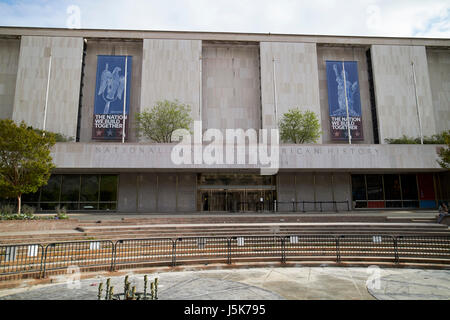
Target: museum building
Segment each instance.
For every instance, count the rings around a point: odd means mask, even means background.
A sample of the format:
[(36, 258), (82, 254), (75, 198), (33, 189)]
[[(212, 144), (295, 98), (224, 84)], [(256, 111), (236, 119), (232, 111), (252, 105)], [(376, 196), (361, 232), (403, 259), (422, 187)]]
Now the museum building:
[[(438, 151), (443, 145), (419, 144), (398, 145), (388, 143), (386, 139), (429, 137), (450, 129), (450, 39), (360, 37), (275, 34), (151, 31), (95, 30), (0, 27), (0, 118), (11, 119), (69, 137), (71, 142), (57, 143), (51, 153), (56, 167), (47, 185), (34, 194), (22, 196), (24, 203), (44, 211), (52, 211), (59, 206), (71, 211), (152, 213), (193, 212), (285, 212), (387, 209), (435, 209), (440, 201), (450, 199), (450, 174), (438, 164)], [(292, 109), (314, 112), (320, 121), (322, 134), (316, 144), (279, 144), (276, 173), (269, 175), (261, 173), (261, 166), (249, 162), (252, 151), (245, 150), (245, 162), (197, 162), (177, 164), (172, 160), (175, 144), (157, 144), (137, 135), (134, 120), (137, 113), (150, 109), (161, 100), (176, 100), (190, 106), (191, 118), (200, 125), (202, 135), (210, 129), (229, 130), (276, 130), (284, 114)], [(194, 136), (191, 150), (207, 148), (208, 143)]]

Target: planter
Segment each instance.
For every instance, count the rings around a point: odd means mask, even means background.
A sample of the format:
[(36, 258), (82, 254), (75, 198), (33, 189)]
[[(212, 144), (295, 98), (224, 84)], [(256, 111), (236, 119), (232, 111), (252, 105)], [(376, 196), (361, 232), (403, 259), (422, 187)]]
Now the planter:
[(0, 232), (11, 232), (34, 231), (59, 230), (67, 230), (74, 229), (79, 225), (79, 221), (75, 219), (59, 220), (54, 219), (52, 220), (10, 220), (0, 221)]

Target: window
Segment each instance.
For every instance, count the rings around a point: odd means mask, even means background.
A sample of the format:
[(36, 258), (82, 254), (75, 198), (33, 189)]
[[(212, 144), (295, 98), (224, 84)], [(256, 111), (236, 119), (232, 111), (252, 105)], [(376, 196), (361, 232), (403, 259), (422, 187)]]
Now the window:
[(118, 177), (114, 175), (106, 175), (101, 177), (100, 190), (100, 201), (99, 205), (100, 210), (116, 210), (117, 203), (115, 202), (117, 198), (117, 193)]
[(54, 175), (50, 177), (50, 178), (46, 186), (43, 187), (41, 191), (41, 196), (39, 208), (42, 210), (55, 210), (59, 205), (61, 189), (61, 185), (62, 175)]
[(81, 177), (81, 186), (80, 201), (83, 202), (97, 202), (99, 198), (99, 177), (96, 175), (84, 175), (82, 176)]
[(65, 175), (62, 177), (61, 198), (61, 206), (65, 207), (68, 210), (78, 210), (78, 206), (80, 191), (80, 175)]
[(382, 176), (380, 175), (368, 175), (366, 176), (367, 186), (368, 200), (384, 200), (383, 191)]
[(37, 193), (25, 196), (26, 202), (43, 210), (56, 210), (57, 206), (64, 207), (69, 211), (80, 210), (86, 211), (93, 210), (117, 210), (117, 195), (118, 175), (54, 175), (50, 177), (47, 185), (41, 188)]
[(401, 192), (400, 179), (399, 175), (390, 174), (388, 175), (384, 175), (384, 186), (386, 202), (386, 207), (389, 208), (402, 207), (402, 203), (401, 198), (402, 200)]
[(365, 175), (352, 175), (352, 195), (354, 203), (354, 207), (357, 208), (367, 208), (367, 195), (366, 190)]
[[(371, 174), (365, 175), (352, 175), (352, 192), (354, 208), (419, 208), (420, 205), (418, 187), (418, 177), (421, 177), (416, 174), (387, 174), (383, 175)], [(431, 207), (435, 204), (434, 195), (434, 189), (432, 176), (429, 177), (427, 188), (427, 196), (431, 198), (430, 203), (423, 204), (423, 206), (427, 205)]]
[(419, 206), (418, 195), (416, 175), (407, 174), (403, 174), (402, 176), (401, 174), (401, 181), (403, 201), (403, 207), (406, 208), (418, 208)]

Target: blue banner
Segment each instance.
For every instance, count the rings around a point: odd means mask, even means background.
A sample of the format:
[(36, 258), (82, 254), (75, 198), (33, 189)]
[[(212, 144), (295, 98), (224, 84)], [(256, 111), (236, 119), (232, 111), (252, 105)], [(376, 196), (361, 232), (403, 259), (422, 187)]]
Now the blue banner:
[(363, 140), (362, 117), (359, 82), (358, 77), (358, 67), (357, 62), (330, 61), (326, 61), (327, 71), (328, 97), (331, 126), (331, 134), (332, 140), (348, 140), (347, 103), (348, 105), (348, 111), (352, 140)]
[[(132, 56), (107, 56), (99, 55), (97, 65), (96, 89), (95, 93), (94, 112), (93, 139), (104, 140), (122, 140), (123, 126), (125, 123), (125, 130), (128, 131), (128, 120), (130, 96), (132, 64)], [(123, 117), (125, 107), (125, 119)]]

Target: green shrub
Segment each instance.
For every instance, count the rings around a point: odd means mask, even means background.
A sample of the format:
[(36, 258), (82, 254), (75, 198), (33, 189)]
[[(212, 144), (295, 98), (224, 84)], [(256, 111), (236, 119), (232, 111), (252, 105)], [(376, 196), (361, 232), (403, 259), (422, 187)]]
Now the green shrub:
[(33, 207), (27, 205), (23, 205), (25, 206), (22, 206), (22, 213), (26, 218), (30, 220), (34, 220), (35, 218), (34, 214), (35, 214), (36, 209)]
[(56, 214), (55, 219), (62, 220), (69, 219), (68, 214), (67, 216), (67, 211), (65, 207), (60, 208), (60, 206), (57, 206), (56, 208), (57, 216)]
[[(385, 139), (385, 142), (389, 144), (421, 144), (421, 140), (419, 136), (419, 138), (414, 138), (404, 135), (400, 138), (396, 138), (396, 139), (389, 138)], [(445, 132), (442, 132), (444, 133), (432, 135), (431, 137), (426, 136), (423, 138), (424, 144), (445, 144), (445, 138), (444, 136)]]

